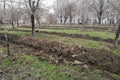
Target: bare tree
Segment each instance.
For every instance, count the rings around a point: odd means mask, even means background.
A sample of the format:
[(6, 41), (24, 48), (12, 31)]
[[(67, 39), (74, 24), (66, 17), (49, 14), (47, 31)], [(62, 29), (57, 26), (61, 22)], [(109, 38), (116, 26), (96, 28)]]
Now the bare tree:
[(44, 14), (45, 16), (45, 11), (47, 11), (43, 8), (41, 8), (41, 5), (36, 12), (35, 15), (38, 25), (41, 25), (41, 20), (43, 16)]
[(68, 16), (69, 12), (67, 4), (63, 9), (64, 13), (63, 14), (64, 19), (64, 23), (65, 25), (68, 18), (69, 14)]
[(54, 8), (56, 15), (57, 19), (58, 19), (60, 24), (63, 24), (63, 12), (65, 11), (63, 11), (66, 1), (62, 0), (56, 0), (56, 2), (54, 3), (56, 3), (54, 7)]
[[(29, 5), (30, 10), (29, 8), (30, 11), (30, 14), (32, 27), (32, 34), (34, 37), (35, 33), (35, 14), (39, 6), (40, 0), (34, 1), (36, 0), (30, 0), (28, 1)], [(25, 0), (26, 4), (28, 2)]]
[(14, 20), (15, 16), (15, 14), (13, 5), (14, 1), (12, 0), (10, 0), (11, 13), (10, 17), (11, 15), (11, 23), (14, 31), (15, 27), (14, 22), (15, 18)]
[(3, 23), (4, 29), (4, 33), (6, 45), (7, 53), (9, 57), (10, 55), (9, 42), (7, 33), (6, 22), (6, 0), (3, 1), (4, 5), (4, 16), (3, 21), (4, 19)]
[(80, 13), (82, 24), (88, 23), (88, 12), (89, 14), (90, 16), (90, 11), (88, 11), (88, 9), (89, 5), (88, 5), (87, 1), (83, 0), (81, 1), (80, 12)]
[(73, 17), (75, 16), (74, 12), (75, 14), (75, 3), (74, 2), (70, 2), (68, 5), (68, 11), (69, 15), (68, 13), (69, 16), (70, 24), (72, 24)]
[(76, 12), (75, 11), (76, 9), (75, 8), (76, 4), (75, 6), (76, 3), (75, 2), (77, 1), (73, 0), (57, 0), (56, 3), (55, 9), (55, 13), (56, 13), (59, 20), (62, 25), (64, 23), (65, 25), (68, 20), (69, 20), (70, 25), (71, 24), (74, 16)]
[(120, 1), (118, 0), (108, 0), (110, 4), (113, 8), (114, 9), (116, 10), (117, 14), (117, 21), (118, 27), (115, 38), (115, 44), (117, 47), (119, 38), (120, 32)]
[(91, 7), (95, 10), (98, 18), (98, 24), (101, 24), (102, 20), (102, 18), (104, 11), (108, 8), (106, 4), (107, 0), (91, 0), (90, 3)]
[(50, 24), (55, 24), (57, 20), (55, 18), (54, 14), (50, 13), (49, 14), (47, 17), (48, 22), (47, 20), (47, 22)]

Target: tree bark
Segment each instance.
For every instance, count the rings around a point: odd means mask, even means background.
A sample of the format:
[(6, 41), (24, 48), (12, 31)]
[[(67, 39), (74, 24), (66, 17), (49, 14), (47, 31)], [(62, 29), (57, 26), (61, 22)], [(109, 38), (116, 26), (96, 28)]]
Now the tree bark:
[(72, 23), (72, 18), (70, 18), (70, 26)]
[(34, 37), (35, 33), (35, 18), (34, 14), (31, 14), (31, 18), (32, 30), (32, 34)]
[(36, 19), (39, 26), (41, 25), (41, 23), (38, 16)]
[(101, 17), (99, 17), (98, 19), (99, 21), (98, 23), (100, 26), (101, 22)]
[(67, 18), (68, 17), (64, 17), (64, 24), (66, 24)]
[(72, 23), (72, 14), (70, 12), (70, 26)]
[(98, 15), (98, 24), (100, 25), (102, 21), (102, 12), (99, 12)]
[(32, 34), (34, 37), (35, 33), (35, 13), (39, 6), (39, 4), (40, 0), (37, 0), (36, 4), (35, 6), (35, 1), (29, 0), (29, 5), (31, 12), (30, 14), (32, 27)]
[(13, 29), (14, 30), (15, 30), (14, 21), (12, 19), (12, 24), (11, 22)]
[(7, 31), (5, 22), (6, 16), (6, 0), (4, 0), (4, 17), (3, 21), (4, 19), (3, 23), (4, 29), (4, 34), (6, 45), (6, 47), (7, 51), (6, 51), (8, 56), (10, 56), (9, 41)]
[(63, 22), (62, 17), (62, 13), (60, 16), (60, 22), (62, 25)]
[(118, 44), (120, 32), (120, 22), (118, 28), (118, 29), (116, 33), (115, 42), (115, 46), (119, 45)]
[(19, 27), (19, 20), (17, 18), (17, 27)]

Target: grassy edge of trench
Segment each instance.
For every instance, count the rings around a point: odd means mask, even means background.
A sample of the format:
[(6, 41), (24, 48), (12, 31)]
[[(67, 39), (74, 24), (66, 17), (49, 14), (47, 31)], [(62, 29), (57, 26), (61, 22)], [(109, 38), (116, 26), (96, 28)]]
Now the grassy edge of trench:
[[(97, 41), (88, 40), (82, 39), (73, 38), (67, 37), (62, 37), (54, 35), (44, 34), (40, 33), (36, 33), (36, 34), (35, 38), (42, 39), (42, 40), (55, 41), (68, 45), (72, 45), (81, 46), (81, 44), (84, 48), (97, 49), (104, 49), (110, 51), (115, 54), (118, 54), (119, 56), (120, 52), (120, 46), (119, 44), (118, 48), (114, 48), (113, 45), (113, 44), (103, 42)], [(12, 31), (8, 31), (8, 33), (20, 36), (27, 36), (34, 37), (30, 35), (32, 34), (29, 32), (20, 32)]]
[[(1, 70), (0, 71), (0, 75), (1, 79), (6, 79), (21, 80), (21, 79), (28, 80), (38, 79), (47, 80), (102, 80), (100, 79), (105, 80), (110, 80), (112, 79), (108, 76), (105, 76), (105, 73), (99, 70), (95, 69), (90, 70), (86, 69), (83, 70), (80, 66), (74, 66), (62, 65), (58, 66), (53, 64), (51, 64), (41, 59), (38, 59), (37, 57), (30, 55), (20, 55), (17, 59), (13, 57), (7, 57), (3, 60), (2, 67), (0, 65)], [(111, 74), (113, 78), (117, 80), (119, 79), (119, 75)], [(2, 73), (4, 73), (3, 70), (8, 71), (7, 73), (3, 74), (1, 74)], [(7, 75), (8, 75), (8, 77), (4, 76)]]
[[(32, 80), (34, 79), (32, 78), (36, 79), (34, 78), (38, 79), (43, 78), (43, 80), (74, 80), (78, 79), (79, 80), (79, 79), (92, 80), (101, 80), (99, 79), (106, 80), (111, 80), (107, 78), (102, 76), (102, 72), (99, 70), (94, 69), (94, 70), (91, 71), (91, 70), (84, 72), (86, 71), (80, 72), (80, 67), (66, 66), (63, 65), (58, 67), (58, 66), (51, 64), (50, 64), (45, 61), (41, 59), (42, 60), (37, 59), (37, 57), (25, 55), (23, 55), (19, 57), (18, 58), (16, 61), (13, 57), (12, 59), (8, 57), (6, 57), (3, 61), (3, 65), (2, 67), (0, 66), (1, 70), (0, 71), (2, 73), (4, 69), (6, 70), (10, 72), (7, 74), (5, 74), (11, 76), (11, 78), (15, 80), (19, 78), (29, 80), (27, 79)], [(115, 74), (112, 75), (112, 76), (115, 80), (119, 80), (120, 78), (120, 76)], [(38, 70), (41, 68), (44, 71), (42, 72)], [(40, 63), (45, 64), (46, 64), (46, 65), (39, 65)], [(47, 65), (47, 66), (46, 69), (43, 69), (42, 68), (46, 66)], [(4, 75), (0, 75), (4, 78), (6, 77)], [(19, 36), (24, 34), (19, 33), (21, 34), (18, 34)], [(46, 78), (46, 75), (48, 75), (51, 74), (51, 76), (47, 76)], [(9, 74), (9, 73), (14, 73), (10, 75)], [(47, 70), (49, 71), (45, 71), (44, 70), (48, 69)], [(17, 72), (18, 74), (16, 75), (15, 73)], [(56, 74), (59, 72), (60, 72), (60, 74)], [(1, 68), (3, 67), (5, 68), (3, 69)], [(53, 68), (54, 70), (55, 68), (55, 72), (54, 72)], [(26, 72), (23, 71), (27, 70), (26, 71)], [(52, 67), (53, 69), (51, 69)], [(97, 79), (96, 77), (97, 75)], [(47, 72), (45, 73), (44, 72)], [(42, 73), (44, 74), (41, 74)], [(73, 75), (74, 74), (76, 75)]]

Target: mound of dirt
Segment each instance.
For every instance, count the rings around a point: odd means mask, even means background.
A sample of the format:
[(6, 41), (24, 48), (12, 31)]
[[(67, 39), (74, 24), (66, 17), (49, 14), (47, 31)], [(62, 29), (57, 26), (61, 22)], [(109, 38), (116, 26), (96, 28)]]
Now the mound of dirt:
[(114, 73), (120, 73), (120, 56), (116, 55), (113, 55), (108, 52), (104, 50), (91, 50), (93, 51), (88, 51), (83, 53), (82, 55), (81, 53), (76, 57), (75, 57), (77, 60), (82, 61), (86, 63), (96, 67), (100, 69), (106, 70)]
[(29, 46), (27, 47), (31, 47), (40, 51), (41, 52), (33, 55), (40, 56), (44, 55), (46, 56), (54, 62), (58, 63), (59, 64), (65, 63), (66, 61), (71, 63), (74, 64), (74, 62), (78, 62), (76, 63), (80, 62), (78, 61), (83, 62), (91, 66), (93, 66), (100, 69), (108, 71), (113, 73), (120, 74), (120, 56), (118, 55), (112, 54), (111, 52), (104, 50), (90, 49), (86, 49), (80, 46), (67, 46), (57, 42), (53, 41), (49, 41), (41, 40), (36, 38), (30, 37), (18, 37), (10, 35), (9, 37), (11, 42), (20, 45), (18, 44)]
[[(51, 42), (43, 40), (35, 39), (36, 38), (25, 37), (21, 37), (17, 40), (14, 41), (17, 43), (27, 45), (31, 47), (33, 47), (40, 50), (44, 50), (44, 53), (49, 53), (53, 54), (53, 58), (54, 56), (61, 57), (62, 57), (61, 61), (63, 61), (64, 58), (68, 60), (69, 61), (75, 62), (73, 61), (78, 60), (90, 65), (94, 66), (100, 69), (106, 70), (114, 73), (119, 73), (120, 71), (120, 56), (111, 54), (111, 53), (105, 50), (84, 49), (83, 47), (75, 46), (66, 46), (57, 42)], [(76, 55), (74, 58), (73, 55)]]

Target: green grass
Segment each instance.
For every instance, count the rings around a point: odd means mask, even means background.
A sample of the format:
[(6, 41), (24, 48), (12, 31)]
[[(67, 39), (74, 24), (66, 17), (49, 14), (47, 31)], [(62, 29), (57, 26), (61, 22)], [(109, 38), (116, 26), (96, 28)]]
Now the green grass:
[[(72, 29), (37, 29), (37, 30), (51, 32), (55, 32), (62, 33), (75, 34), (83, 34), (95, 37), (101, 37), (99, 38), (110, 39), (108, 38), (114, 39), (115, 37), (115, 33), (113, 33), (106, 31), (80, 31), (79, 27), (78, 29), (74, 29), (70, 28)], [(31, 32), (31, 28), (18, 28), (18, 30), (30, 30)]]
[(110, 50), (112, 53), (120, 55), (120, 46), (117, 47), (119, 48), (113, 48)]
[(5, 52), (5, 48), (2, 47), (0, 43), (0, 57), (6, 55), (4, 54)]
[[(81, 34), (88, 35), (93, 37), (97, 37), (105, 39), (114, 39), (115, 37), (115, 33), (113, 33), (106, 31), (107, 32), (103, 31), (81, 31), (78, 29), (36, 29), (40, 31), (54, 32), (61, 33), (74, 34)], [(30, 30), (31, 32), (31, 28), (18, 28), (18, 30)]]
[(33, 30), (30, 28), (18, 28), (18, 30)]
[(62, 37), (54, 35), (42, 34), (38, 34), (40, 33), (36, 34), (36, 37), (39, 39), (47, 40), (52, 41), (56, 41), (67, 45), (71, 45), (82, 46), (85, 48), (96, 49), (105, 49), (110, 51), (115, 54), (120, 54), (120, 46), (119, 44), (118, 48), (110, 47), (114, 45), (112, 44), (98, 41), (87, 40), (83, 39), (72, 38), (68, 37)]
[(75, 34), (83, 34), (95, 37), (100, 37), (101, 38), (108, 39), (109, 38), (114, 39), (115, 35), (116, 34), (112, 33), (105, 31), (107, 32), (103, 31), (86, 31), (74, 30), (76, 29), (72, 30), (63, 29), (65, 30), (60, 30), (46, 29), (38, 29), (41, 31), (54, 32), (62, 33)]
[[(13, 58), (15, 57), (7, 57), (3, 60), (0, 61), (0, 64), (2, 61), (2, 64), (0, 66), (0, 79), (3, 80), (10, 80), (8, 79), (17, 80), (40, 80), (38, 79), (47, 80), (111, 80), (102, 75), (104, 74), (102, 72), (102, 71), (94, 69), (95, 70), (84, 70), (80, 68), (82, 67), (75, 66), (63, 65), (59, 66), (52, 64), (49, 63), (41, 59), (38, 59), (37, 57), (29, 55), (22, 55), (15, 59)], [(35, 37), (39, 39), (47, 40), (52, 41), (57, 41), (67, 45), (81, 45), (85, 47), (86, 48), (95, 48), (99, 49), (104, 48), (108, 49), (107, 47), (111, 45), (111, 44), (101, 42), (97, 41), (88, 40), (73, 38), (67, 37), (63, 37), (52, 35), (43, 34), (37, 33)], [(8, 33), (13, 34), (20, 36), (26, 36), (26, 35), (31, 37), (31, 33), (29, 32), (24, 32), (8, 31)], [(120, 47), (117, 49), (111, 49), (111, 52), (115, 52), (113, 53), (118, 54), (120, 53)], [(113, 78), (117, 80), (119, 80), (120, 75), (113, 75)], [(2, 70), (4, 70), (6, 71), (5, 74), (1, 74)], [(0, 48), (0, 54), (4, 53), (3, 52)]]
[(11, 31), (6, 31), (10, 34), (13, 34), (19, 36), (23, 36), (30, 35), (32, 33), (30, 32), (23, 32)]
[(120, 75), (114, 75), (116, 74), (112, 75), (112, 77), (116, 80), (120, 80)]
[[(90, 40), (81, 39), (66, 37), (62, 37), (54, 35), (50, 35), (46, 34), (37, 33), (35, 37), (39, 39), (51, 41), (55, 41), (68, 45), (73, 45), (82, 46), (86, 48), (97, 49), (105, 49), (110, 51), (115, 54), (120, 54), (120, 46), (117, 47), (119, 48), (110, 48), (108, 47), (113, 45), (112, 44), (98, 41), (94, 41)], [(30, 32), (22, 32), (10, 31), (7, 33), (14, 34), (20, 36), (27, 36), (25, 35), (32, 37)]]
[[(69, 45), (78, 45), (79, 46), (80, 45), (85, 47), (86, 48), (93, 48), (100, 49), (106, 47), (106, 45), (109, 45), (107, 43), (96, 41), (81, 39), (79, 39), (67, 37), (62, 37), (54, 35), (50, 35), (46, 34), (37, 33), (35, 37), (43, 40), (56, 41), (57, 41), (64, 44)], [(8, 31), (8, 33), (16, 35), (21, 36), (29, 35), (29, 37), (31, 33), (29, 32), (20, 32), (12, 31)]]
[(80, 45), (85, 47), (86, 48), (94, 48), (98, 49), (103, 48), (107, 45), (109, 45), (107, 43), (95, 41), (82, 39), (71, 38), (69, 37), (62, 37), (54, 35), (42, 34), (36, 34), (36, 37), (40, 39), (52, 41), (57, 41), (64, 44), (69, 45), (78, 45), (79, 46)]
[[(3, 67), (0, 66), (0, 69), (3, 68), (0, 72), (2, 72), (4, 69), (8, 72), (0, 75), (0, 79), (5, 80), (10, 80), (8, 79), (17, 80), (41, 80), (39, 79), (46, 80), (101, 80), (99, 79), (106, 80), (110, 80), (106, 77), (101, 76), (103, 75), (102, 71), (98, 70), (95, 69), (91, 70), (84, 69), (84, 70), (80, 67), (76, 66), (62, 65), (56, 66), (58, 65), (51, 64), (41, 59), (38, 59), (37, 57), (29, 55), (30, 56), (26, 55), (22, 55), (20, 56), (16, 59), (13, 57), (7, 57), (4, 59), (2, 64), (1, 64)], [(7, 77), (5, 76), (6, 74), (7, 76)]]
[[(62, 66), (58, 66), (51, 64), (47, 63), (46, 61), (40, 60), (36, 57), (32, 56), (22, 55), (24, 56), (20, 56), (17, 60), (12, 62), (11, 59), (12, 58), (8, 58), (3, 61), (3, 65), (8, 68), (10, 68), (9, 72), (12, 73), (8, 75), (11, 77), (12, 77), (12, 79), (16, 80), (20, 79), (18, 80), (31, 80), (35, 79), (34, 80), (38, 79), (49, 80), (68, 80), (66, 79), (72, 80), (73, 77), (71, 77), (67, 76), (70, 75), (72, 76), (72, 73), (69, 74), (69, 72), (67, 75), (66, 71), (60, 71), (65, 68), (69, 68), (70, 69), (69, 71), (71, 71), (71, 69), (74, 69), (73, 70), (77, 68), (73, 67), (69, 67), (65, 66), (66, 67)], [(17, 74), (14, 73), (17, 72)]]
[[(106, 31), (80, 31), (80, 29), (36, 29), (40, 31), (54, 32), (61, 33), (74, 34), (81, 34), (88, 35), (93, 37), (97, 37), (105, 39), (110, 39), (108, 38), (113, 39), (115, 38), (115, 33), (113, 33)], [(19, 30), (32, 30), (29, 28), (19, 28)]]

